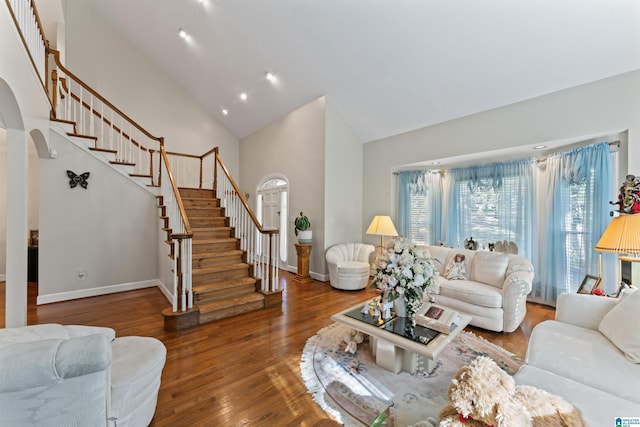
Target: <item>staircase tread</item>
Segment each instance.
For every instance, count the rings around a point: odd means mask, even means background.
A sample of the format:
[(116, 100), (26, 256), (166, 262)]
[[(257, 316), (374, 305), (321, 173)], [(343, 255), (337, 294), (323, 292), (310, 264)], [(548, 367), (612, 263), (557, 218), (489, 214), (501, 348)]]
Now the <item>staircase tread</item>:
[(193, 240), (193, 245), (200, 244), (202, 245), (216, 243), (223, 243), (236, 242), (238, 239), (234, 237), (219, 237), (221, 238), (205, 239), (199, 239)]
[(240, 287), (256, 283), (256, 279), (253, 277), (246, 277), (244, 278), (230, 279), (225, 281), (213, 282), (195, 285), (193, 285), (193, 289), (194, 293), (203, 293), (210, 290), (212, 291), (217, 290), (236, 287)]
[(71, 132), (68, 132), (67, 135), (72, 137), (76, 137), (90, 139), (97, 141), (98, 137), (89, 135), (85, 135)]
[(264, 296), (257, 292), (250, 293), (241, 295), (222, 299), (209, 301), (202, 303), (198, 303), (198, 308), (203, 312), (211, 311), (234, 306), (238, 306), (245, 303), (249, 303), (264, 300)]
[(135, 163), (126, 162), (120, 161), (110, 161), (111, 164), (118, 165), (135, 166)]
[(192, 275), (219, 272), (236, 269), (242, 269), (250, 267), (247, 263), (234, 263), (232, 264), (228, 264), (209, 266), (210, 267), (196, 268), (192, 269)]
[(201, 232), (212, 231), (229, 230), (233, 227), (227, 226), (214, 226), (212, 227), (191, 227), (192, 231), (196, 232), (197, 231), (203, 231)]
[(237, 255), (241, 254), (244, 252), (241, 250), (225, 250), (223, 251), (211, 252), (195, 253), (195, 252), (192, 254), (192, 258), (199, 258), (216, 257), (220, 256)]
[(110, 153), (115, 154), (118, 152), (116, 150), (101, 148), (89, 147), (89, 150), (94, 151)]
[(181, 198), (184, 200), (197, 201), (206, 201), (217, 200), (216, 198), (212, 197), (198, 197), (186, 196)]
[(138, 174), (132, 173), (128, 175), (132, 177), (140, 177), (147, 178), (151, 178), (151, 175), (147, 174)]

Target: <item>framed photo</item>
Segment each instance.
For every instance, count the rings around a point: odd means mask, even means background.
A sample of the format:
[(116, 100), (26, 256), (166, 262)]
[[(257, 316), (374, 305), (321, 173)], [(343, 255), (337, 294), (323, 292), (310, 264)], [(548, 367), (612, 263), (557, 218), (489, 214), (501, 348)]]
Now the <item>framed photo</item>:
[(583, 280), (577, 292), (580, 294), (591, 294), (593, 290), (598, 289), (601, 284), (601, 279), (602, 278), (590, 275), (586, 275)]

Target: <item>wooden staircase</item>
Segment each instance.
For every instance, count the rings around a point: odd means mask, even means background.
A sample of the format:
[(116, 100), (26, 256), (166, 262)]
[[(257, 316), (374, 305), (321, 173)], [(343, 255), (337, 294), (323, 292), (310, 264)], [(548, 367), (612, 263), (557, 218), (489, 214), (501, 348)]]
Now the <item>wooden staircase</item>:
[[(263, 308), (265, 304), (265, 296), (256, 290), (257, 281), (253, 274), (253, 267), (246, 262), (246, 253), (239, 249), (240, 243), (234, 236), (234, 229), (229, 226), (229, 220), (215, 195), (215, 190), (180, 188), (180, 195), (193, 234), (192, 245), (192, 285), (195, 305), (199, 311), (199, 324), (205, 323)], [(171, 230), (165, 227), (167, 234), (167, 242), (171, 243)], [(162, 217), (164, 219), (164, 210), (162, 206)]]

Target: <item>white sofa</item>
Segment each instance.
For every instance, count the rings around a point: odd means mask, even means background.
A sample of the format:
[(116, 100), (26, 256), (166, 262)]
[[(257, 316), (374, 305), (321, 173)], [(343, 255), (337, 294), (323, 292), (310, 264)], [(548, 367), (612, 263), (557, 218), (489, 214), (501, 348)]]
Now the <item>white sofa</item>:
[[(428, 297), (437, 305), (472, 316), (471, 325), (493, 331), (512, 332), (519, 326), (526, 314), (526, 297), (531, 291), (534, 276), (532, 262), (519, 255), (485, 251), (477, 251), (437, 246), (420, 246), (434, 259), (439, 275), (429, 289)], [(449, 280), (444, 277), (445, 269), (456, 254), (463, 254), (468, 280)]]
[(337, 289), (350, 290), (360, 290), (367, 286), (370, 274), (370, 267), (369, 258), (376, 248), (372, 245), (361, 243), (341, 243), (333, 246), (327, 250), (325, 255), (329, 272), (331, 286)]
[(525, 363), (515, 375), (516, 383), (534, 386), (563, 397), (580, 410), (588, 425), (595, 427), (617, 425), (614, 420), (619, 417), (629, 417), (640, 418), (640, 299), (640, 291), (623, 296), (619, 299), (581, 294), (561, 294), (557, 300), (556, 319), (542, 322), (535, 327), (530, 338)]
[(115, 337), (115, 332), (109, 328), (85, 326), (65, 326), (54, 323), (16, 328), (0, 329), (0, 426), (93, 426), (142, 427), (150, 424), (155, 411), (162, 370), (166, 360), (166, 347), (155, 338), (141, 337)]

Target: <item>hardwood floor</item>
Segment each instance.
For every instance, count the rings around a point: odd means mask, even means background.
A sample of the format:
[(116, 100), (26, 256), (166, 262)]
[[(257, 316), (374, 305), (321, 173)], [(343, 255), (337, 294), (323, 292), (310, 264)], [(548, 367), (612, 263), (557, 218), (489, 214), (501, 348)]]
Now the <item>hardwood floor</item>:
[[(166, 345), (168, 351), (153, 426), (337, 426), (311, 398), (300, 377), (299, 365), (301, 352), (306, 340), (321, 328), (330, 324), (330, 315), (375, 295), (369, 288), (358, 292), (334, 290), (328, 283), (316, 282), (304, 285), (293, 283), (291, 274), (282, 271), (281, 282), (284, 289), (282, 306), (265, 309), (179, 332), (164, 332), (161, 310), (169, 305), (161, 292), (154, 288), (39, 306), (35, 305), (37, 283), (29, 284), (28, 324), (51, 323), (95, 325), (113, 327), (118, 336), (140, 335), (157, 337)], [(520, 328), (511, 334), (493, 333), (474, 328), (468, 329), (523, 358), (531, 330), (538, 322), (554, 317), (554, 309), (529, 303), (527, 315)], [(5, 327), (4, 283), (0, 283), (0, 326)]]

